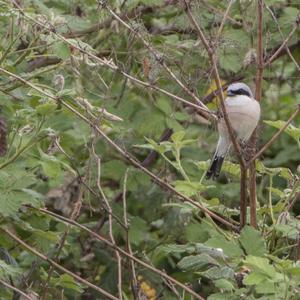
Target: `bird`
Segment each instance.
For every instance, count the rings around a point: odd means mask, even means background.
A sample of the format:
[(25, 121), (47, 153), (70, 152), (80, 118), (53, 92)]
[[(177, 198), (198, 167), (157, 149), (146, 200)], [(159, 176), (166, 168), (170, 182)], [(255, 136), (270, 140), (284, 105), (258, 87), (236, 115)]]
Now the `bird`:
[[(259, 102), (255, 99), (249, 86), (242, 82), (236, 82), (229, 85), (227, 91), (227, 97), (225, 100), (225, 106), (228, 118), (237, 140), (241, 144), (245, 144), (250, 138), (258, 124), (260, 117), (261, 111)], [(219, 175), (225, 158), (232, 144), (230, 136), (223, 116), (218, 119), (218, 127), (219, 137), (216, 149), (209, 168), (206, 174), (207, 179), (211, 178), (216, 179)]]

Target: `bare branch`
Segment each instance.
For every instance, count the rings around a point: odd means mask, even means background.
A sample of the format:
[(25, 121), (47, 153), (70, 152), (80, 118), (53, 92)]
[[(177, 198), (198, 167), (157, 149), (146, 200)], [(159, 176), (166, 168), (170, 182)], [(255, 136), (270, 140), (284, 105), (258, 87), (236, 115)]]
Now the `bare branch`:
[(183, 0), (184, 3), (186, 8), (186, 12), (191, 22), (196, 29), (199, 37), (206, 49), (212, 65), (215, 81), (218, 89), (221, 91), (220, 96), (220, 104), (221, 108), (228, 131), (233, 145), (236, 152), (237, 153), (240, 164), (244, 167), (246, 165), (239, 145), (236, 139), (226, 111), (224, 94), (223, 93), (222, 86), (217, 66), (214, 50), (215, 49), (211, 48), (202, 30), (195, 19), (191, 11), (190, 6), (187, 0)]
[(248, 163), (249, 164), (253, 162), (265, 152), (271, 145), (281, 134), (283, 132), (299, 113), (300, 111), (300, 106), (298, 105), (296, 110), (294, 112), (286, 122), (284, 126), (278, 130), (266, 144), (254, 155)]
[[(257, 39), (258, 37), (257, 46), (257, 51), (258, 55), (257, 66), (256, 78), (255, 82), (256, 84), (255, 99), (260, 102), (262, 93), (262, 84), (264, 67), (263, 50), (263, 14), (264, 0), (257, 0), (258, 10), (258, 20)], [(257, 227), (256, 210), (257, 195), (256, 194), (256, 168), (254, 160), (250, 165), (249, 177), (250, 203), (250, 225), (255, 228)], [(250, 140), (251, 145), (252, 149), (253, 154), (256, 148), (257, 134), (257, 130), (255, 130)]]
[(16, 292), (21, 295), (25, 298), (29, 300), (36, 300), (32, 298), (28, 295), (19, 289), (6, 282), (1, 279), (0, 280), (0, 284), (1, 284), (8, 288), (9, 289), (14, 290), (12, 291)]
[(96, 239), (100, 241), (110, 248), (117, 251), (122, 255), (132, 260), (138, 264), (150, 270), (169, 281), (175, 284), (183, 289), (197, 299), (202, 300), (206, 300), (187, 286), (178, 281), (164, 272), (148, 264), (119, 247), (115, 245), (108, 240), (75, 221), (52, 212), (45, 209), (32, 207), (28, 206), (31, 208), (37, 210), (41, 212), (49, 215), (57, 219), (77, 227), (87, 232)]
[(37, 250), (30, 246), (17, 236), (9, 230), (4, 228), (0, 228), (3, 232), (10, 236), (10, 237), (24, 248), (38, 257), (43, 260), (47, 262), (52, 266), (57, 269), (69, 275), (78, 281), (91, 288), (103, 295), (109, 299), (115, 300), (119, 299), (115, 297), (106, 291), (99, 287), (82, 278), (76, 274), (65, 268), (61, 266), (61, 265), (50, 259), (46, 256), (39, 252)]

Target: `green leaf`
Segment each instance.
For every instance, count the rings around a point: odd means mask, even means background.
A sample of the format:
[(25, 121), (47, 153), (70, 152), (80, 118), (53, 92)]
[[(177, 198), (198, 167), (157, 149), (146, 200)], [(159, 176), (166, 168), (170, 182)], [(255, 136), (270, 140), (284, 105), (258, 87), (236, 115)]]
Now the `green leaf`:
[[(299, 142), (300, 136), (300, 129), (296, 127), (291, 124), (289, 124), (285, 130), (283, 131), (289, 135), (298, 142)], [(264, 120), (264, 124), (265, 123), (269, 125), (278, 129), (279, 129), (283, 128), (286, 123), (285, 121), (279, 120), (276, 121)]]
[(50, 100), (45, 103), (41, 104), (37, 106), (36, 105), (36, 110), (38, 114), (43, 115), (48, 115), (56, 110), (57, 106), (56, 102), (52, 100)]
[(60, 58), (64, 60), (68, 59), (69, 58), (71, 53), (70, 50), (69, 45), (62, 41), (57, 41), (59, 42), (55, 42), (52, 46), (53, 51), (55, 55), (56, 55)]
[(234, 285), (229, 281), (225, 279), (221, 278), (223, 279), (219, 279), (214, 282), (215, 286), (220, 289), (227, 291), (231, 291), (235, 289)]
[(6, 262), (0, 259), (0, 278), (6, 280), (10, 280), (11, 276), (13, 278), (15, 278), (22, 275), (22, 270), (19, 268), (15, 266), (7, 264)]
[(197, 271), (209, 266), (219, 266), (219, 263), (213, 258), (207, 254), (198, 254), (200, 255), (187, 256), (178, 262), (178, 267), (183, 270), (192, 270)]
[(28, 173), (21, 169), (8, 169), (6, 173), (5, 171), (0, 171), (0, 190), (1, 194), (0, 201), (0, 214), (5, 216), (14, 215), (18, 211), (21, 206), (25, 204), (29, 204), (36, 207), (41, 206), (43, 198), (40, 194), (36, 192), (29, 188), (36, 180), (32, 174)]
[(167, 254), (175, 254), (179, 253), (179, 254), (187, 252), (187, 253), (191, 253), (190, 254), (195, 252), (195, 246), (194, 246), (190, 244), (183, 245), (171, 244), (167, 244), (169, 245), (164, 245), (159, 247), (159, 249)]
[(160, 97), (160, 99), (159, 97), (155, 103), (155, 106), (158, 108), (168, 116), (172, 115), (173, 109), (168, 100), (164, 98)]
[(174, 143), (178, 143), (182, 141), (185, 135), (185, 131), (178, 131), (176, 132), (171, 135), (171, 139)]
[(83, 293), (84, 291), (82, 285), (76, 282), (73, 277), (72, 277), (68, 274), (61, 274), (55, 285), (60, 287), (72, 290), (79, 293)]
[(232, 240), (230, 241), (226, 240), (223, 236), (219, 235), (221, 236), (217, 236), (210, 239), (205, 243), (205, 245), (210, 246), (216, 248), (222, 249), (225, 255), (231, 258), (237, 257), (241, 257), (243, 254), (243, 253), (236, 240)]
[(267, 252), (265, 242), (261, 235), (261, 233), (253, 228), (249, 226), (245, 226), (241, 232), (241, 234), (239, 240), (245, 251), (246, 251), (247, 255), (254, 255), (258, 256), (263, 255)]
[[(268, 259), (260, 257), (249, 255), (249, 257), (248, 255), (244, 261), (243, 261), (245, 265), (249, 267), (252, 271), (253, 272), (259, 273), (265, 276), (270, 280), (274, 282), (279, 282), (284, 279), (283, 278), (283, 274), (276, 272), (275, 268), (270, 263)], [(254, 278), (250, 279), (253, 280), (256, 278), (252, 279)]]
[(173, 184), (174, 185), (176, 190), (184, 194), (189, 197), (194, 195), (205, 190), (206, 188), (204, 185), (198, 182), (182, 181), (176, 180), (178, 181), (174, 181)]
[(262, 282), (267, 282), (265, 281), (269, 278), (266, 275), (266, 274), (254, 272), (249, 274), (244, 278), (243, 283), (246, 285), (256, 285)]
[(234, 279), (234, 275), (235, 273), (233, 269), (227, 266), (217, 267), (219, 266), (215, 266), (213, 267), (208, 269), (207, 271), (201, 273), (204, 275), (204, 276), (212, 280), (221, 279), (221, 278), (228, 279)]

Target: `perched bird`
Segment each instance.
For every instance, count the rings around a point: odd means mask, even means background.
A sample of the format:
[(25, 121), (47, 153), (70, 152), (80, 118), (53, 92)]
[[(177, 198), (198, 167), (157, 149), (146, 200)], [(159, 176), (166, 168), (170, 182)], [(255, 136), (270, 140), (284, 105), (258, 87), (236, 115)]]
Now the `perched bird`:
[[(243, 143), (247, 142), (250, 138), (257, 125), (260, 118), (260, 105), (258, 101), (254, 99), (251, 89), (244, 83), (238, 82), (229, 85), (227, 91), (227, 96), (225, 103), (226, 110), (230, 123), (238, 142)], [(223, 117), (218, 120), (218, 126), (219, 138), (216, 150), (209, 169), (206, 174), (206, 178), (208, 179), (212, 177), (214, 178), (218, 177), (224, 160), (231, 146), (231, 139), (224, 119)]]

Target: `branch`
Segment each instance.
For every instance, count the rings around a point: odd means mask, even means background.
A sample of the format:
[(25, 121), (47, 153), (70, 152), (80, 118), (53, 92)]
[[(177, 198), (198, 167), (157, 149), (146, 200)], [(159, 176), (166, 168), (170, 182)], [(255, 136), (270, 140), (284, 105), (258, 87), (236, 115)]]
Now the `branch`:
[(294, 112), (286, 122), (284, 126), (278, 130), (266, 144), (254, 155), (248, 163), (249, 164), (253, 162), (261, 155), (266, 151), (266, 149), (270, 147), (271, 145), (281, 134), (288, 126), (299, 113), (300, 111), (300, 105), (298, 105), (296, 110)]
[(223, 93), (222, 86), (217, 66), (214, 49), (211, 48), (202, 30), (195, 19), (191, 11), (189, 4), (187, 0), (183, 0), (185, 7), (186, 12), (191, 22), (196, 29), (199, 37), (205, 47), (212, 65), (214, 75), (216, 84), (218, 89), (221, 91), (220, 96), (221, 100), (220, 103), (226, 126), (228, 130), (231, 140), (231, 141), (238, 156), (239, 161), (241, 166), (245, 167), (245, 161), (244, 161), (240, 147), (236, 139), (226, 111), (224, 94)]
[[(182, 103), (195, 108), (198, 112), (200, 114), (206, 119), (211, 118), (216, 120), (216, 117), (211, 111), (207, 109), (205, 105), (201, 105), (193, 103), (182, 98), (156, 86), (150, 83), (141, 80), (127, 73), (118, 67), (112, 60), (102, 59), (97, 56), (78, 46), (61, 35), (53, 30), (53, 27), (48, 24), (44, 24), (27, 15), (15, 0), (11, 0), (25, 18), (38, 25), (45, 29), (49, 33), (54, 35), (61, 40), (73, 48), (78, 50), (82, 53), (86, 54), (89, 57), (97, 61), (100, 65), (105, 66), (114, 71), (116, 71), (133, 82), (150, 89), (157, 91), (166, 95), (173, 99), (178, 101)], [(121, 20), (120, 18), (120, 22), (124, 22)]]
[[(86, 29), (78, 31), (70, 32), (62, 35), (66, 38), (72, 38), (79, 37), (96, 32), (98, 32), (103, 29), (109, 28), (111, 25), (111, 23), (116, 19), (112, 18), (108, 18), (102, 22), (96, 24)], [(142, 16), (143, 15), (154, 13), (159, 10), (165, 7), (166, 5), (167, 4), (160, 6), (142, 6), (135, 8), (129, 12), (125, 12), (120, 15), (120, 18), (123, 20), (131, 19), (135, 19)]]
[(21, 295), (26, 299), (31, 300), (35, 300), (32, 298), (28, 295), (19, 289), (6, 282), (1, 279), (0, 280), (0, 284), (1, 284), (17, 293)]
[(105, 4), (105, 7), (112, 16), (124, 26), (137, 36), (142, 41), (144, 45), (154, 56), (156, 60), (167, 72), (171, 77), (182, 89), (185, 93), (192, 97), (195, 102), (202, 108), (202, 112), (206, 114), (207, 119), (209, 116), (214, 117), (214, 116), (211, 112), (200, 100), (195, 94), (182, 83), (167, 65), (163, 59), (151, 45), (144, 38), (140, 33), (134, 29), (117, 15), (109, 6)]
[(98, 132), (104, 139), (107, 143), (129, 161), (132, 165), (141, 170), (151, 178), (152, 178), (155, 183), (167, 190), (178, 196), (181, 201), (186, 201), (190, 203), (214, 219), (234, 230), (237, 230), (236, 226), (231, 223), (208, 209), (200, 203), (197, 202), (177, 191), (174, 187), (167, 183), (162, 179), (158, 177), (153, 173), (143, 166), (135, 157), (131, 156), (128, 152), (124, 150), (112, 140), (96, 125), (90, 120), (68, 104), (61, 99), (50, 94), (49, 94), (33, 84), (19, 76), (4, 69), (0, 67), (0, 72), (2, 72), (17, 79), (27, 85), (44, 95), (60, 103), (88, 124)]
[(8, 235), (15, 241), (19, 244), (24, 248), (38, 257), (43, 260), (47, 262), (52, 266), (57, 269), (69, 275), (78, 281), (91, 288), (103, 295), (109, 299), (116, 300), (120, 300), (106, 291), (82, 278), (76, 274), (65, 268), (61, 266), (61, 265), (50, 259), (46, 256), (39, 252), (37, 250), (30, 246), (22, 240), (9, 230), (8, 229), (0, 228), (0, 229)]
[[(255, 81), (256, 85), (255, 98), (259, 103), (261, 101), (262, 89), (262, 84), (264, 67), (263, 48), (263, 14), (264, 0), (258, 0), (258, 26), (257, 33), (258, 37), (257, 48), (258, 57), (257, 64), (256, 80)], [(255, 228), (257, 227), (256, 206), (257, 201), (256, 188), (256, 171), (255, 160), (250, 165), (249, 179), (250, 201), (249, 199), (250, 205), (250, 225)], [(257, 134), (256, 128), (250, 140), (253, 151), (253, 156), (256, 148)]]
[(192, 290), (187, 286), (178, 281), (164, 272), (148, 264), (119, 247), (112, 243), (108, 240), (103, 237), (92, 231), (88, 228), (75, 221), (52, 212), (45, 209), (39, 208), (35, 208), (30, 206), (26, 206), (39, 211), (45, 214), (47, 214), (61, 221), (65, 222), (81, 229), (88, 233), (97, 240), (100, 241), (110, 248), (117, 251), (122, 255), (126, 257), (144, 267), (150, 270), (169, 281), (175, 284), (180, 287), (193, 296), (197, 299), (202, 300), (206, 300)]

